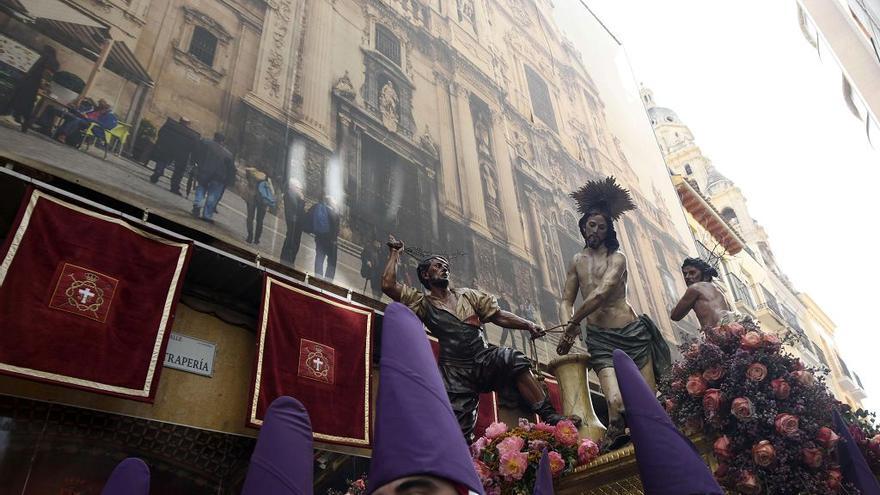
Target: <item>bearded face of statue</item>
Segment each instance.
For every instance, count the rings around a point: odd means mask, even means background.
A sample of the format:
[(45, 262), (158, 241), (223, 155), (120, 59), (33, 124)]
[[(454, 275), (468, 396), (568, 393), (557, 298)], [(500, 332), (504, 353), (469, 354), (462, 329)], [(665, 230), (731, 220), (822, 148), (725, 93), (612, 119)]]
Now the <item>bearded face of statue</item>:
[(608, 223), (603, 214), (594, 214), (587, 217), (585, 222), (582, 223), (581, 232), (586, 242), (587, 248), (596, 249), (603, 245), (608, 233)]

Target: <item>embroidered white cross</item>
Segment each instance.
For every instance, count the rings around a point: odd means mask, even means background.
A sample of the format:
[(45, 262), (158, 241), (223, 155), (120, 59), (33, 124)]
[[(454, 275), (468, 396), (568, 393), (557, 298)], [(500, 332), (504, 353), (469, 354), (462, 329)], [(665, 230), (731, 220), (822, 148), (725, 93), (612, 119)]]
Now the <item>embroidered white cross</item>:
[(320, 357), (317, 357), (313, 359), (313, 363), (315, 366), (315, 371), (321, 371), (321, 367), (323, 366), (324, 362)]
[(82, 289), (78, 290), (78, 292), (82, 297), (81, 302), (82, 304), (86, 304), (90, 298), (94, 296), (96, 294), (89, 289), (90, 288), (84, 288), (86, 289)]

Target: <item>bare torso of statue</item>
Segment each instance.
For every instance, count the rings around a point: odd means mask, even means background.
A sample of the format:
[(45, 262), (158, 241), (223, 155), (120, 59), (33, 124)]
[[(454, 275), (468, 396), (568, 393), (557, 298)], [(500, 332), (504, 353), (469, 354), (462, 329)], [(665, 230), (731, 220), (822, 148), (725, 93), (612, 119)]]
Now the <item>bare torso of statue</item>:
[(696, 298), (692, 308), (700, 324), (701, 328), (711, 328), (717, 326), (720, 322), (723, 316), (731, 309), (724, 295), (713, 283), (707, 282), (700, 282), (691, 286), (688, 290), (693, 289), (696, 294)]
[(702, 329), (712, 328), (718, 325), (724, 316), (731, 308), (724, 293), (711, 280), (719, 275), (714, 268), (704, 261), (696, 258), (687, 258), (682, 269), (684, 280), (688, 287), (684, 294), (673, 309), (670, 316), (672, 320), (679, 321), (685, 317), (693, 309)]
[[(624, 254), (618, 251), (609, 255), (607, 252), (601, 253), (596, 250), (585, 248), (574, 257), (573, 264), (576, 274), (576, 281), (583, 299), (587, 299), (590, 295), (599, 288), (611, 265), (623, 267), (620, 275), (616, 276), (609, 288), (603, 305), (599, 307), (586, 317), (586, 321), (592, 325), (608, 328), (621, 328), (636, 318), (636, 313), (626, 300), (627, 280), (626, 259)], [(571, 317), (571, 307), (578, 289), (574, 289), (575, 294), (569, 294), (567, 289), (564, 297), (563, 310), (565, 314), (563, 322)], [(564, 303), (571, 301), (568, 305)]]

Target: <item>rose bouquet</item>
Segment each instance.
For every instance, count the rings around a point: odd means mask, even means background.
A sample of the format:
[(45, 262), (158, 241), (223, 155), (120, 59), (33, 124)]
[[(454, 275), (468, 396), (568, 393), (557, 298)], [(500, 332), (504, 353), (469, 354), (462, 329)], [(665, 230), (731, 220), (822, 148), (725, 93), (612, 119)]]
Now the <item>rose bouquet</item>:
[(875, 424), (876, 417), (875, 413), (860, 409), (853, 411), (849, 405), (845, 404), (840, 404), (841, 413), (844, 420), (848, 424), (848, 429), (853, 438), (858, 445), (870, 468), (875, 476), (880, 476), (880, 428)]
[(476, 440), (471, 446), (474, 465), (487, 493), (491, 495), (531, 494), (535, 483), (538, 467), (543, 451), (547, 451), (553, 477), (557, 478), (577, 466), (589, 463), (599, 455), (599, 446), (590, 439), (579, 439), (577, 429), (571, 421), (564, 420), (553, 426), (540, 422), (535, 424), (521, 418), (517, 427), (509, 430), (505, 423), (494, 423), (486, 429), (485, 435)]
[(835, 449), (838, 438), (831, 428), (831, 415), (835, 402), (824, 385), (824, 377), (816, 370), (806, 369), (798, 359), (782, 351), (782, 342), (775, 336), (761, 331), (752, 320), (709, 329), (700, 340), (682, 346), (683, 357), (660, 382), (661, 401), (673, 421), (688, 434), (704, 433), (712, 442), (718, 463), (715, 475), (719, 482), (729, 490), (747, 494), (772, 493), (823, 494), (839, 492), (843, 486)]
[(367, 480), (367, 474), (361, 474), (356, 480), (347, 480), (348, 485), (347, 489), (344, 493), (337, 490), (328, 490), (326, 495), (362, 495), (366, 492)]

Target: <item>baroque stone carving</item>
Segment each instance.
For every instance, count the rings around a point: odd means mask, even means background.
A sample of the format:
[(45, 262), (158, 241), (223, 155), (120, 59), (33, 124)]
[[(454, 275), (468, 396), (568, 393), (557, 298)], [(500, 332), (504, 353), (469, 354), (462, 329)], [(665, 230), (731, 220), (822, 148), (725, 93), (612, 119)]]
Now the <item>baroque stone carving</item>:
[(343, 76), (339, 77), (336, 81), (333, 88), (339, 95), (349, 100), (354, 100), (356, 95), (355, 90), (350, 78), (348, 70), (346, 70)]
[(399, 112), (398, 114), (399, 99), (397, 91), (391, 81), (387, 81), (383, 86), (380, 92), (379, 99), (379, 108), (383, 123), (388, 130), (396, 133), (399, 122)]
[(291, 0), (268, 0), (267, 4), (269, 8), (277, 17), (274, 28), (271, 35), (271, 43), (267, 60), (266, 74), (264, 84), (264, 88), (269, 91), (272, 97), (277, 98), (281, 97), (281, 82), (282, 72), (284, 65), (284, 49), (287, 42), (287, 38), (289, 31), (288, 26), (291, 20), (292, 14), (292, 4)]
[(493, 155), (491, 149), (491, 135), (489, 119), (485, 113), (481, 112), (477, 112), (474, 124), (475, 128), (475, 134), (477, 141), (478, 152), (483, 155), (491, 158)]
[(458, 11), (459, 21), (466, 20), (475, 25), (475, 9), (474, 0), (458, 0)]
[(532, 25), (532, 17), (527, 10), (523, 0), (510, 0), (509, 3), (511, 13), (520, 26), (526, 27)]
[(424, 131), (420, 139), (420, 143), (421, 147), (431, 155), (435, 157), (439, 157), (439, 152), (438, 148), (436, 144), (431, 136), (428, 125), (426, 123)]

